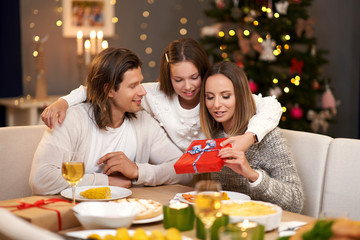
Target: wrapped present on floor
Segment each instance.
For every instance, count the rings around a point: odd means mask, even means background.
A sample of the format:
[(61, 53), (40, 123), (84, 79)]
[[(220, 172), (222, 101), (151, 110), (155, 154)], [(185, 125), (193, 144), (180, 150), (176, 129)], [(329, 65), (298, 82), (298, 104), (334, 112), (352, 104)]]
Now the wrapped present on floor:
[(32, 223), (33, 224), (51, 231), (55, 232), (71, 228), (80, 226), (80, 224), (72, 210), (72, 202), (61, 198), (62, 197), (56, 198), (48, 196), (33, 196), (17, 199), (0, 201), (0, 207), (8, 210), (18, 216)]
[(231, 147), (230, 143), (222, 148), (219, 144), (227, 138), (220, 138), (222, 139), (200, 140), (193, 140), (187, 150), (174, 165), (175, 170), (177, 174), (192, 173), (196, 173), (215, 172), (220, 171), (224, 164), (224, 160), (217, 156), (220, 150), (225, 147)]

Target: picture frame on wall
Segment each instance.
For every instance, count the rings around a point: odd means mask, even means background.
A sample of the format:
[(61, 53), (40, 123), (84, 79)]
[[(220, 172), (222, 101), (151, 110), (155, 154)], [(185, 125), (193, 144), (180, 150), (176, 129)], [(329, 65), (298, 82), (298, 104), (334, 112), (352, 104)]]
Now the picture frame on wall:
[(111, 4), (109, 0), (63, 0), (63, 36), (71, 38), (72, 37), (76, 37), (78, 31), (81, 30), (84, 37), (89, 37), (91, 31), (102, 31), (105, 38), (106, 37), (112, 37), (114, 34), (115, 28), (114, 24), (112, 20), (114, 16), (114, 5)]

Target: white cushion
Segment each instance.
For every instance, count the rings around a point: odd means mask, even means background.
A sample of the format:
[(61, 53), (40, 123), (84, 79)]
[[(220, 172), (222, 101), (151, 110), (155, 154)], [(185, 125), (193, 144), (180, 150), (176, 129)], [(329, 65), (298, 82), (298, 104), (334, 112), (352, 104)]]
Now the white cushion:
[(349, 218), (356, 220), (360, 220), (360, 144), (360, 140), (352, 139), (337, 138), (332, 141), (329, 147), (325, 178), (324, 190), (322, 208), (324, 210), (334, 210), (345, 211), (349, 214)]
[(0, 127), (0, 167), (1, 171), (0, 176), (0, 200), (10, 199), (31, 196), (32, 194), (29, 184), (29, 176), (34, 154), (45, 129), (45, 125), (37, 125), (33, 126), (2, 127)]
[(321, 208), (321, 204), (323, 185), (323, 181), (325, 173), (325, 168), (329, 145), (333, 138), (323, 135), (305, 132), (290, 130), (283, 130), (284, 134), (295, 160), (295, 163), (301, 180), (303, 184), (305, 199), (304, 206), (302, 212), (302, 214), (314, 217), (318, 217)]

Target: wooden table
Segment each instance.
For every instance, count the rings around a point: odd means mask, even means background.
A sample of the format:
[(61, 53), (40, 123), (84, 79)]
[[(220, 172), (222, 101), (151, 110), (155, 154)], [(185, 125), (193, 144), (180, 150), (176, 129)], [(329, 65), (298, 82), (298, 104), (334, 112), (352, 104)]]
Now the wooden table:
[[(153, 187), (133, 187), (130, 189), (133, 193), (130, 197), (140, 198), (147, 199), (152, 199), (161, 203), (162, 204), (168, 204), (170, 200), (174, 197), (176, 193), (187, 192), (195, 190), (190, 187), (176, 184), (178, 185), (168, 185)], [(289, 212), (287, 211), (283, 211), (282, 221), (300, 221), (309, 222), (315, 219), (314, 218), (307, 216)], [(142, 228), (149, 231), (157, 229), (164, 229), (162, 221), (159, 222), (146, 224), (141, 224), (131, 225), (130, 229)], [(265, 240), (273, 240), (278, 238), (278, 234), (277, 230), (276, 230), (266, 233)], [(183, 236), (189, 237), (192, 239), (196, 239), (196, 234), (195, 229), (191, 231), (182, 232)], [(71, 231), (82, 230), (81, 226), (80, 228), (66, 230), (61, 232), (62, 233)]]

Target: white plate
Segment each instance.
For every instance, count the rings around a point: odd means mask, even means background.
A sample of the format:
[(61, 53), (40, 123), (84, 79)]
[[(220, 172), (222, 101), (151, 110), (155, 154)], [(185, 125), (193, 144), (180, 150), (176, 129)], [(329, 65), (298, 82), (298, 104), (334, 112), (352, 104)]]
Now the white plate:
[[(221, 192), (226, 192), (229, 198), (231, 198), (228, 200), (249, 200), (251, 199), (248, 195), (237, 192), (227, 191), (223, 191)], [(184, 194), (190, 194), (194, 195), (197, 193), (194, 191), (192, 191), (190, 192), (183, 193), (179, 193), (175, 196), (181, 201), (190, 204), (195, 204), (193, 203), (188, 201), (181, 195)]]
[[(97, 230), (85, 230), (81, 231), (67, 232), (66, 235), (69, 236), (73, 237), (82, 238), (86, 239), (89, 235), (93, 234), (97, 234), (102, 238), (108, 234), (114, 235), (116, 234), (116, 230), (106, 229), (101, 229)], [(133, 235), (135, 232), (135, 230), (128, 230), (130, 236), (134, 236)], [(190, 240), (192, 239), (184, 236), (183, 237), (182, 235), (182, 240)], [(152, 231), (146, 231), (147, 235), (150, 236), (151, 232)]]
[[(84, 186), (76, 187), (75, 195), (75, 199), (78, 201), (107, 201), (119, 199), (132, 195), (132, 191), (126, 188), (111, 186), (103, 186), (97, 185), (95, 186)], [(89, 199), (81, 196), (80, 193), (91, 188), (96, 188), (98, 187), (109, 187), (111, 191), (111, 198), (109, 199)], [(70, 199), (72, 199), (72, 190), (73, 189), (69, 188), (64, 190), (59, 194), (64, 197)]]
[(282, 208), (277, 205), (267, 202), (260, 201), (246, 200), (224, 200), (223, 203), (224, 204), (238, 203), (241, 204), (245, 202), (255, 202), (264, 204), (272, 207), (276, 212), (272, 214), (260, 216), (234, 216), (230, 215), (229, 218), (230, 223), (237, 223), (246, 219), (256, 222), (265, 226), (265, 231), (270, 231), (274, 229), (278, 228), (279, 225), (281, 220), (282, 214)]
[(157, 222), (163, 220), (163, 214), (161, 214), (155, 217), (146, 219), (135, 220), (131, 223), (136, 224), (141, 224), (150, 223)]

